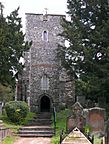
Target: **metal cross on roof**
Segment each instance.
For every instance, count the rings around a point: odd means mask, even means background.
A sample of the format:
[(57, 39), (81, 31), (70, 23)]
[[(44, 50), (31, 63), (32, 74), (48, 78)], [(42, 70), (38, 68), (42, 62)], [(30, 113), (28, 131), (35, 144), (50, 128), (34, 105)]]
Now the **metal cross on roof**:
[(48, 8), (44, 8), (45, 9), (45, 13), (47, 16)]

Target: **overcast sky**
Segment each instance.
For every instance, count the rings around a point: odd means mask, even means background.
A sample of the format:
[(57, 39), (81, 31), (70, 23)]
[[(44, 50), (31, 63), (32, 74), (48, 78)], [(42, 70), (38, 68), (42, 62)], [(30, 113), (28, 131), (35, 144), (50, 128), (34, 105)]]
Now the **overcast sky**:
[(25, 20), (25, 13), (44, 13), (44, 8), (47, 8), (48, 9), (48, 13), (51, 14), (65, 14), (65, 13), (67, 10), (66, 6), (67, 4), (67, 0), (0, 0), (3, 4), (5, 6), (4, 10), (4, 14), (7, 14), (5, 15), (9, 14), (19, 6), (20, 6), (19, 14), (22, 18), (23, 24), (24, 26)]

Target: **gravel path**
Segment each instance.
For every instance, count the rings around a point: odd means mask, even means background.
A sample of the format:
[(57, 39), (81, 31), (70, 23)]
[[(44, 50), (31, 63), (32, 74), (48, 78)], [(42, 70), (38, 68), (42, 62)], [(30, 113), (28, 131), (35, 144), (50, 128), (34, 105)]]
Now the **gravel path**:
[(51, 142), (51, 138), (46, 138), (40, 137), (38, 138), (20, 138), (15, 142), (13, 143), (16, 144), (50, 144)]

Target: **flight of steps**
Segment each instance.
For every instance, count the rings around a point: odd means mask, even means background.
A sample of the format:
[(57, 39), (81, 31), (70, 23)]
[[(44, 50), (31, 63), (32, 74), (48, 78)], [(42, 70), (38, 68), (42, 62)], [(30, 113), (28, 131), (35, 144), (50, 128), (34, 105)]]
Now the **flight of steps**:
[(51, 113), (48, 113), (45, 112), (38, 114), (36, 118), (35, 116), (34, 119), (30, 121), (29, 120), (28, 126), (21, 127), (18, 132), (18, 135), (22, 137), (52, 137), (54, 134), (54, 128), (51, 128), (52, 121), (51, 118)]
[(38, 125), (36, 126), (41, 126), (46, 125), (44, 126), (48, 125), (47, 126), (52, 124), (51, 115), (52, 114), (47, 112), (44, 112), (37, 114), (37, 116), (33, 118), (35, 119), (30, 120), (28, 123), (28, 125), (34, 126)]

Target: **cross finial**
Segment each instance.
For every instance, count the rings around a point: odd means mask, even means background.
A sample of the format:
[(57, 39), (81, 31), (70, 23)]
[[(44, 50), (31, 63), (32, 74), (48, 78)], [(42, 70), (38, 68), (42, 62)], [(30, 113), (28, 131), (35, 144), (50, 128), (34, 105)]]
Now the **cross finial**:
[(44, 8), (45, 10), (45, 14), (47, 15), (48, 8)]

